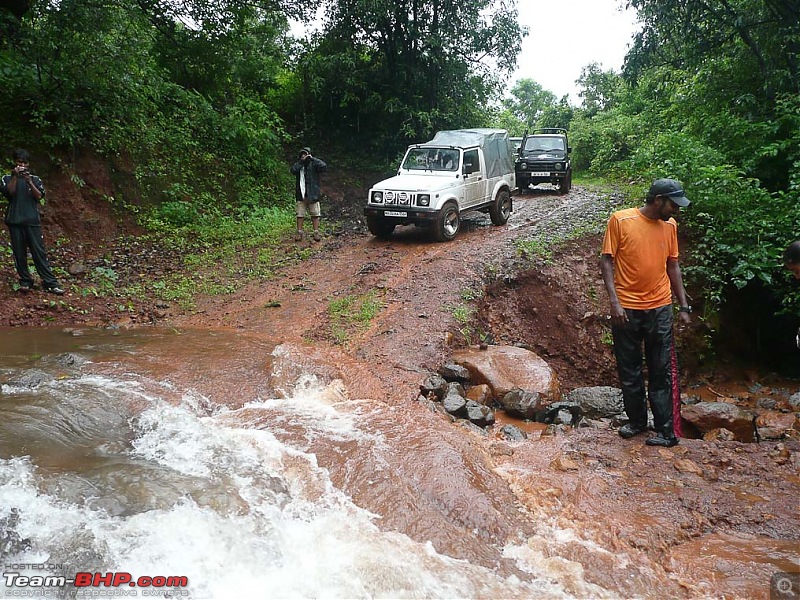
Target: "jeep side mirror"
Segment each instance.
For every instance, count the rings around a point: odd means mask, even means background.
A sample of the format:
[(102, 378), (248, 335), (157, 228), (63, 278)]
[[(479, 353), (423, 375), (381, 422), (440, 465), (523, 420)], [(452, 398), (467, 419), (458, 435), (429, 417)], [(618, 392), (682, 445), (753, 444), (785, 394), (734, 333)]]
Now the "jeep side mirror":
[(568, 146), (567, 149), (567, 153), (571, 153), (572, 151), (572, 150), (571, 146)]

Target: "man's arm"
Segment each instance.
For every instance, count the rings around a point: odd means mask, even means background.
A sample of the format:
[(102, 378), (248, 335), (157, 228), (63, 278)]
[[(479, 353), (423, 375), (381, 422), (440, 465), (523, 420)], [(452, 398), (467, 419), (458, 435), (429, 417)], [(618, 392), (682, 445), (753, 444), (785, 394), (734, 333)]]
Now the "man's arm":
[(628, 320), (626, 312), (619, 301), (614, 282), (614, 268), (613, 257), (609, 254), (602, 254), (600, 258), (599, 264), (605, 286), (610, 300), (612, 325), (623, 326)]
[(39, 202), (43, 196), (42, 190), (35, 184), (30, 173), (20, 176), (15, 169), (12, 173), (9, 179), (6, 187), (9, 198), (16, 194), (20, 179), (24, 179), (28, 186), (34, 199)]
[[(672, 258), (668, 258), (666, 267), (667, 273), (673, 293), (677, 299), (680, 307), (689, 307), (687, 298), (682, 279), (682, 276), (678, 260)], [(690, 317), (688, 312), (682, 310), (679, 313), (679, 318), (683, 324), (688, 324), (690, 321)]]
[(9, 199), (16, 194), (17, 184), (19, 179), (16, 171), (12, 171), (12, 172), (7, 181), (5, 188), (7, 192)]

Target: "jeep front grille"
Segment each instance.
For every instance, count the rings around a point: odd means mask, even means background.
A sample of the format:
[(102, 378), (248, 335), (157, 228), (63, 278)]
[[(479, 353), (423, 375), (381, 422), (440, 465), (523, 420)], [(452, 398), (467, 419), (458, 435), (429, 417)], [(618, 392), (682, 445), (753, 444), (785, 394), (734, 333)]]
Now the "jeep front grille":
[(418, 194), (407, 192), (396, 192), (388, 191), (384, 193), (384, 200), (383, 204), (387, 205), (404, 206), (417, 206), (417, 198)]

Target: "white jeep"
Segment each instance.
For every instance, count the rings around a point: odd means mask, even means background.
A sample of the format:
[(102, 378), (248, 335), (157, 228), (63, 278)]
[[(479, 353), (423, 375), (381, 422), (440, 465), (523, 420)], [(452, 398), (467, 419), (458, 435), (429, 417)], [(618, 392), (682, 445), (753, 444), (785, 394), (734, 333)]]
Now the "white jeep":
[(364, 212), (370, 233), (380, 238), (389, 238), (397, 225), (413, 224), (428, 229), (439, 242), (452, 240), (460, 229), (461, 213), (468, 210), (488, 212), (494, 225), (502, 225), (506, 223), (512, 210), (511, 190), (515, 188), (515, 176), (511, 145), (506, 131), (497, 129), (439, 131), (430, 142), (409, 146), (395, 177), (376, 183), (370, 190)]

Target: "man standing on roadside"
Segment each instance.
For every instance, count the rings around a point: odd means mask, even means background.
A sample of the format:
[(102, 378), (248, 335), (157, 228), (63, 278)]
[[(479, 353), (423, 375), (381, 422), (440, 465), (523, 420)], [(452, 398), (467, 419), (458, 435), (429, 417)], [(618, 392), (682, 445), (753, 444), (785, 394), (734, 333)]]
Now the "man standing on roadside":
[[(690, 204), (680, 182), (670, 179), (657, 179), (650, 187), (644, 206), (615, 212), (609, 219), (601, 251), (600, 268), (610, 301), (613, 343), (625, 409), (630, 422), (619, 429), (619, 435), (627, 440), (647, 430), (647, 397), (653, 414), (656, 435), (646, 440), (647, 445), (669, 447), (676, 445), (680, 434), (680, 399), (676, 357), (673, 340), (673, 293), (679, 302), (679, 318), (683, 324), (689, 324), (691, 308), (688, 304), (678, 260), (677, 225), (673, 217)], [(648, 372), (647, 395), (644, 386), (642, 344)]]
[(9, 229), (12, 250), (19, 279), (19, 292), (27, 292), (33, 289), (34, 282), (28, 266), (27, 255), (30, 250), (35, 268), (41, 279), (45, 291), (62, 296), (64, 292), (52, 271), (46, 255), (42, 233), (39, 209), (39, 203), (44, 198), (45, 190), (40, 178), (29, 172), (30, 155), (26, 149), (16, 149), (13, 156), (15, 165), (11, 173), (0, 178), (0, 192), (8, 201), (5, 222)]
[(304, 147), (299, 154), (298, 160), (293, 164), (291, 171), (295, 176), (296, 180), (295, 185), (296, 198), (297, 230), (295, 236), (295, 241), (302, 241), (304, 220), (307, 215), (311, 217), (313, 230), (313, 239), (317, 241), (321, 240), (319, 231), (320, 217), (320, 174), (326, 170), (327, 166), (325, 162), (312, 156), (310, 147)]

